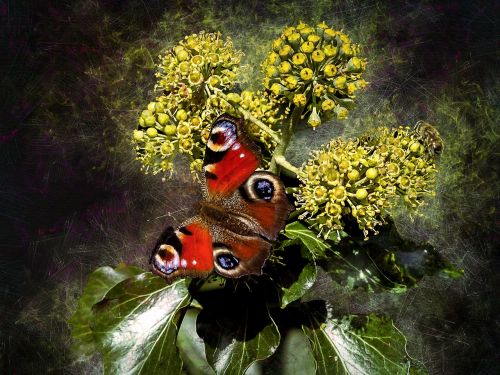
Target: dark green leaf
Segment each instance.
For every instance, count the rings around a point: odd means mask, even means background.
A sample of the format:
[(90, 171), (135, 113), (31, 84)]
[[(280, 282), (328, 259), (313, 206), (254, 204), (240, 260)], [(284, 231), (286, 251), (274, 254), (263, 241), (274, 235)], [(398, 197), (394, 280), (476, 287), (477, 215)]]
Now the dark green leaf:
[(200, 337), (204, 340), (207, 359), (217, 374), (243, 374), (254, 362), (268, 358), (276, 351), (280, 341), (280, 335), (276, 325), (269, 315), (267, 304), (267, 299), (272, 297), (277, 300), (276, 290), (268, 283), (254, 285), (250, 279), (245, 281), (231, 282), (224, 289), (196, 295), (197, 299), (203, 307), (198, 317), (197, 324), (197, 331)]
[(257, 360), (261, 360), (267, 358), (273, 354), (279, 345), (280, 339), (280, 335), (277, 327), (272, 320), (264, 328), (252, 337), (246, 334), (242, 326), (241, 337), (234, 337), (233, 332), (229, 332), (222, 327), (220, 331), (213, 333), (217, 338), (218, 345), (214, 347), (207, 346), (207, 357), (215, 370), (217, 374), (236, 375), (243, 374), (248, 367)]
[(299, 330), (295, 329), (290, 331), (289, 331), (283, 343), (282, 354), (283, 374), (290, 375), (315, 375), (315, 362), (310, 344), (308, 338)]
[(312, 287), (316, 280), (317, 272), (315, 263), (308, 263), (301, 271), (296, 281), (292, 283), (290, 287), (287, 288), (283, 287), (282, 288), (283, 293), (281, 297), (281, 308), (285, 308), (288, 304), (299, 299)]
[(102, 300), (108, 291), (120, 282), (130, 277), (140, 274), (144, 271), (136, 267), (128, 266), (121, 264), (114, 269), (110, 267), (103, 267), (99, 268), (90, 274), (87, 284), (78, 302), (77, 309), (68, 322), (72, 329), (72, 337), (76, 339), (75, 345), (75, 349), (83, 354), (90, 354), (95, 350), (93, 334), (89, 326), (89, 322), (92, 317), (92, 306)]
[(412, 363), (406, 352), (406, 339), (390, 320), (383, 319), (372, 315), (361, 328), (356, 328), (353, 322), (353, 317), (340, 320), (329, 318), (325, 320), (316, 318), (312, 313), (310, 323), (303, 326), (303, 330), (310, 340), (317, 365), (317, 374), (346, 375), (390, 375), (426, 374), (423, 370)]
[(182, 367), (182, 361), (176, 348), (177, 326), (181, 317), (180, 311), (190, 303), (191, 298), (188, 291), (185, 280), (179, 280), (170, 285), (166, 284), (164, 280), (147, 272), (125, 280), (118, 284), (106, 294), (105, 298), (94, 307), (94, 325), (92, 329), (96, 338), (98, 349), (102, 355), (105, 372), (109, 374), (180, 374)]
[(288, 224), (285, 228), (284, 235), (290, 239), (294, 240), (296, 239), (300, 240), (307, 249), (311, 255), (311, 259), (322, 258), (326, 256), (325, 252), (330, 246), (325, 242), (317, 236), (317, 234), (309, 229), (301, 223), (297, 221)]
[(205, 346), (203, 340), (198, 335), (196, 331), (196, 320), (200, 310), (190, 308), (186, 313), (183, 319), (177, 338), (177, 345), (186, 370), (190, 374), (198, 374), (202, 375), (209, 374), (215, 374), (213, 370), (208, 363), (205, 354)]

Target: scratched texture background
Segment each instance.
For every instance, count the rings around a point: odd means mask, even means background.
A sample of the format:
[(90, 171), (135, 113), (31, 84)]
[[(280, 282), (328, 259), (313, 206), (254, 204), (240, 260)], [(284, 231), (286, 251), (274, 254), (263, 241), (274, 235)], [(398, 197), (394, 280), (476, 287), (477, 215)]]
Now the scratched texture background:
[[(406, 236), (427, 239), (465, 273), (460, 281), (445, 281), (433, 277), (425, 278), (417, 288), (403, 295), (348, 293), (330, 290), (328, 282), (317, 286), (318, 293), (332, 301), (339, 313), (372, 311), (389, 314), (408, 337), (408, 350), (434, 374), (500, 374), (498, 289), (500, 285), (498, 247), (498, 174), (499, 2), (445, 1), (264, 1), (142, 1), (136, 0), (0, 1), (0, 374), (89, 374), (102, 372), (97, 357), (81, 362), (71, 354), (67, 321), (89, 272), (99, 266), (126, 262), (145, 266), (149, 246), (165, 223), (175, 224), (188, 217), (198, 191), (179, 160), (179, 171), (171, 181), (163, 182), (160, 176), (144, 176), (134, 158), (129, 137), (141, 109), (153, 98), (154, 68), (158, 53), (187, 34), (204, 29), (217, 30), (233, 37), (236, 47), (247, 53), (244, 83), (253, 88), (259, 80), (258, 65), (272, 40), (283, 26), (302, 20), (312, 23), (323, 20), (345, 30), (364, 46), (370, 63), (367, 75), (371, 84), (347, 122), (322, 125), (305, 146), (312, 147), (325, 142), (333, 135), (354, 135), (373, 126), (374, 114), (390, 125), (398, 123), (413, 124), (419, 119), (426, 119), (437, 126), (446, 142), (436, 200), (419, 220), (399, 219), (399, 226)], [(304, 161), (305, 155), (300, 133), (289, 154), (294, 162)]]

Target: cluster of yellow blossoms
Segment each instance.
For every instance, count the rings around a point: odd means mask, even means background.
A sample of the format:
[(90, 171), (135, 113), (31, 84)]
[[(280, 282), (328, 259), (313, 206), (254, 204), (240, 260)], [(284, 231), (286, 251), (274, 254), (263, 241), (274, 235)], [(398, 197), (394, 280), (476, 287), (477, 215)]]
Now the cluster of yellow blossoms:
[(376, 227), (383, 223), (387, 210), (395, 204), (395, 197), (403, 197), (405, 203), (413, 207), (422, 206), (424, 196), (434, 194), (435, 176), (436, 169), (433, 155), (427, 152), (420, 140), (420, 135), (406, 126), (396, 129), (378, 128), (373, 135), (346, 140), (336, 139), (311, 154), (312, 158), (302, 166), (299, 176), (302, 183), (296, 196), (298, 206), (303, 212), (300, 218), (306, 220), (323, 238), (328, 238), (331, 234), (336, 235), (344, 228), (345, 220), (354, 219), (367, 238), (369, 231), (377, 233)]
[[(201, 170), (206, 144), (211, 126), (217, 117), (223, 113), (228, 113), (241, 116), (235, 108), (236, 104), (271, 128), (284, 116), (277, 113), (280, 109), (279, 100), (268, 93), (244, 91), (240, 94), (230, 92), (235, 86), (242, 53), (233, 49), (231, 38), (223, 40), (219, 33), (202, 33), (188, 36), (163, 56), (159, 65), (157, 89), (162, 93), (143, 110), (138, 120), (139, 124), (133, 135), (137, 158), (142, 164), (143, 170), (147, 173), (172, 172), (174, 157), (178, 154), (184, 154), (189, 158), (191, 171), (195, 174)], [(276, 146), (266, 133), (254, 125), (249, 128), (250, 133), (270, 149)]]
[(361, 77), (366, 65), (366, 59), (358, 57), (360, 50), (359, 45), (352, 43), (347, 35), (339, 31), (334, 30), (324, 23), (320, 23), (314, 28), (302, 22), (295, 27), (287, 27), (281, 36), (273, 42), (273, 51), (269, 53), (262, 66), (265, 75), (264, 86), (274, 94), (285, 98), (296, 107), (304, 107), (303, 116), (308, 115), (308, 124), (314, 128), (321, 124), (321, 120), (331, 118), (346, 119), (349, 109), (353, 108), (356, 91), (366, 86), (366, 82)]

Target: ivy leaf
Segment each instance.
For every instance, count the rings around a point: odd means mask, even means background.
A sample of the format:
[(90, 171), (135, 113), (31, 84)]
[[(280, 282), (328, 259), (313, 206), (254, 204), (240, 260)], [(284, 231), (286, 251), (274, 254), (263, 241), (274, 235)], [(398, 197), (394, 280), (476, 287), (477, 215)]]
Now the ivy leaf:
[(197, 330), (200, 337), (204, 340), (207, 359), (217, 374), (243, 374), (254, 362), (268, 358), (275, 352), (280, 342), (280, 334), (276, 325), (269, 315), (265, 296), (266, 290), (251, 291), (244, 284), (239, 287), (229, 287), (223, 290), (200, 294), (197, 299), (203, 307), (198, 317), (197, 324)]
[(164, 280), (147, 272), (122, 281), (109, 291), (101, 302), (94, 306), (94, 325), (92, 329), (96, 338), (98, 350), (101, 351), (105, 373), (114, 374), (180, 374), (182, 367), (182, 361), (177, 351), (176, 343), (177, 333), (177, 325), (181, 319), (181, 310), (189, 304), (191, 300), (185, 280), (181, 279), (170, 285), (166, 284)]
[(299, 299), (312, 287), (316, 280), (317, 275), (317, 271), (315, 263), (307, 263), (302, 269), (296, 281), (292, 283), (290, 287), (282, 287), (283, 293), (281, 297), (281, 308), (285, 308), (290, 303)]
[(205, 346), (203, 340), (198, 335), (196, 331), (196, 320), (200, 311), (199, 309), (190, 308), (186, 313), (182, 321), (182, 322), (177, 339), (177, 345), (179, 349), (182, 360), (186, 369), (189, 374), (196, 374), (211, 375), (215, 374), (213, 370), (208, 363), (205, 354)]
[(300, 240), (305, 247), (306, 247), (310, 254), (310, 259), (322, 258), (326, 257), (326, 250), (330, 248), (328, 244), (321, 239), (317, 237), (317, 234), (309, 229), (301, 223), (297, 221), (288, 224), (285, 228), (284, 235), (288, 238), (294, 240)]
[(406, 339), (394, 326), (391, 321), (372, 315), (368, 317), (366, 323), (360, 328), (356, 327), (355, 316), (341, 320), (329, 318), (325, 319), (319, 319), (311, 313), (309, 324), (303, 326), (303, 330), (312, 343), (312, 349), (317, 365), (317, 374), (348, 375), (382, 375), (391, 374), (395, 375), (420, 374), (426, 374), (421, 368), (413, 365), (406, 353)]
[(87, 284), (78, 302), (76, 311), (68, 321), (72, 329), (72, 337), (76, 339), (74, 346), (75, 350), (80, 353), (89, 355), (95, 351), (94, 336), (89, 326), (89, 322), (92, 317), (92, 306), (102, 300), (108, 291), (120, 282), (143, 272), (140, 268), (120, 264), (114, 269), (108, 266), (99, 268), (90, 274)]
[(219, 332), (213, 332), (217, 339), (217, 346), (207, 346), (206, 351), (208, 360), (211, 363), (217, 374), (234, 375), (242, 374), (256, 361), (265, 359), (272, 355), (276, 350), (280, 341), (280, 335), (276, 325), (271, 319), (266, 326), (260, 331), (254, 335), (248, 335), (244, 326), (234, 335), (235, 332), (230, 332), (222, 327)]
[(282, 356), (283, 374), (292, 375), (315, 375), (315, 362), (310, 344), (308, 339), (304, 334), (304, 333), (297, 329), (291, 329), (284, 340), (282, 351)]

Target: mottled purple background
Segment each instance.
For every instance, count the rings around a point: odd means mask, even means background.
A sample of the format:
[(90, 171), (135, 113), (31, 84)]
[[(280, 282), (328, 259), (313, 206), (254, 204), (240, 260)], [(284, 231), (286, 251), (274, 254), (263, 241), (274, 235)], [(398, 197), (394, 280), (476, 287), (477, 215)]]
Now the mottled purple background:
[[(75, 364), (69, 350), (69, 330), (65, 323), (89, 271), (101, 265), (114, 265), (121, 261), (144, 265), (149, 245), (165, 222), (180, 221), (187, 216), (189, 204), (196, 196), (196, 188), (184, 174), (167, 184), (160, 183), (160, 179), (142, 174), (134, 160), (133, 151), (120, 130), (133, 127), (137, 111), (147, 102), (155, 79), (146, 67), (132, 69), (129, 80), (140, 80), (141, 85), (102, 82), (99, 78), (113, 79), (113, 61), (121, 61), (119, 45), (145, 40), (165, 12), (170, 12), (184, 30), (199, 29), (202, 23), (197, 17), (205, 11), (201, 1), (74, 1), (0, 1), (0, 369), (1, 374), (62, 373), (87, 373), (99, 370), (92, 364)], [(469, 80), (488, 87), (499, 77), (499, 2), (450, 1), (446, 2), (350, 2), (335, 7), (348, 25), (356, 23), (360, 14), (377, 13), (378, 5), (384, 5), (383, 19), (374, 30), (373, 42), (385, 47), (385, 53), (408, 53), (403, 57), (412, 59), (411, 71), (389, 65), (382, 69), (384, 76), (375, 82), (375, 89), (388, 95), (398, 93), (400, 120), (410, 122), (427, 114), (429, 98), (417, 83), (423, 83), (435, 91)], [(405, 301), (398, 320), (415, 328), (408, 340), (427, 349), (418, 351), (429, 355), (422, 359), (433, 374), (498, 374), (500, 370), (498, 327), (498, 254), (492, 251), (490, 244), (498, 239), (498, 232), (480, 218), (477, 223), (465, 223), (475, 236), (467, 245), (469, 255), (478, 260), (481, 284), (470, 282), (466, 291), (452, 286), (439, 292), (441, 304), (429, 305), (424, 294), (411, 303)], [(273, 17), (286, 17), (289, 5), (306, 20), (318, 17), (313, 2), (248, 1), (239, 5), (224, 1), (211, 1), (206, 5), (216, 22), (239, 25), (241, 18), (231, 19), (233, 13), (246, 16), (258, 31), (259, 23), (274, 22)], [(490, 172), (480, 171), (485, 183), (495, 186), (498, 160), (490, 156), (492, 163)], [(107, 98), (128, 87), (135, 91), (115, 105)], [(493, 209), (498, 202), (498, 190), (492, 189), (487, 201)], [(402, 98), (413, 101), (415, 110), (408, 114)], [(143, 93), (144, 102), (135, 102), (138, 90)], [(159, 46), (154, 43), (145, 47), (157, 52)], [(100, 75), (92, 73), (94, 69), (108, 69)], [(130, 119), (130, 123), (119, 123), (117, 119)], [(167, 212), (177, 212), (169, 219)], [(327, 9), (323, 0), (321, 10)]]

